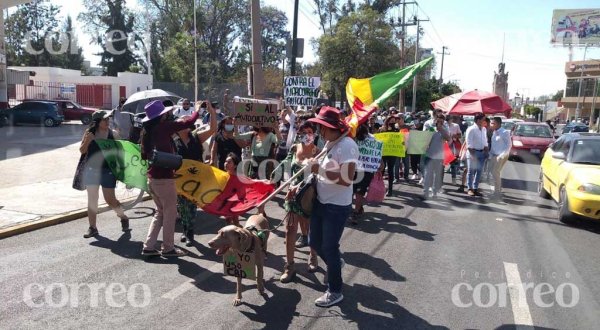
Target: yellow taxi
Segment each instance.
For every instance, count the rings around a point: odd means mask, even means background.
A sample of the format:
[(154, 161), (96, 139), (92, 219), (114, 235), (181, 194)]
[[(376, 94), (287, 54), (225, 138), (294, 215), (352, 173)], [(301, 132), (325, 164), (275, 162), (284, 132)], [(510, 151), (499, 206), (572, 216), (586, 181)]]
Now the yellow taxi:
[(569, 133), (562, 136), (549, 146), (542, 159), (538, 187), (538, 194), (544, 198), (551, 198), (558, 203), (558, 219), (563, 222), (570, 223), (581, 217), (594, 220), (600, 220), (600, 134), (588, 133)]

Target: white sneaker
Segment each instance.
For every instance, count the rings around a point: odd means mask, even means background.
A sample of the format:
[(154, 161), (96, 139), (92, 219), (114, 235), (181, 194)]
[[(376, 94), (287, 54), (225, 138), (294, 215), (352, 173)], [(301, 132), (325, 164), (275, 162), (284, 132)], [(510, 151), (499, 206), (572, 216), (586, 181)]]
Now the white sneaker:
[(320, 297), (315, 300), (315, 305), (321, 307), (329, 307), (343, 300), (343, 295), (340, 293), (335, 293), (327, 291), (324, 295)]
[(417, 180), (418, 178), (417, 174), (413, 174), (410, 178), (412, 180)]

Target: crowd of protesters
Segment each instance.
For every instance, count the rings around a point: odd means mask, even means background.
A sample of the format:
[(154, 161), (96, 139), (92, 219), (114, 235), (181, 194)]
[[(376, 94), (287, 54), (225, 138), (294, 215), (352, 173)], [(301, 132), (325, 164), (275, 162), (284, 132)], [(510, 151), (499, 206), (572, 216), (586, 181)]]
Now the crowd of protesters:
[[(293, 111), (289, 106), (279, 112), (279, 123), (274, 127), (250, 127), (245, 129), (236, 124), (235, 119), (220, 112), (217, 103), (204, 101), (192, 108), (189, 100), (184, 99), (181, 107), (174, 108), (160, 101), (153, 101), (146, 104), (140, 139), (142, 157), (149, 160), (156, 151), (171, 154), (178, 154), (184, 158), (204, 162), (234, 175), (242, 174), (252, 179), (272, 180), (278, 185), (300, 171), (305, 171), (289, 185), (285, 199), (285, 233), (286, 260), (280, 280), (283, 284), (293, 281), (296, 273), (295, 248), (309, 247), (307, 270), (312, 273), (318, 269), (318, 256), (322, 259), (327, 269), (327, 292), (315, 301), (316, 305), (326, 307), (343, 300), (341, 268), (345, 265), (338, 247), (346, 222), (356, 226), (364, 215), (365, 196), (375, 175), (387, 176), (387, 197), (391, 197), (406, 184), (420, 184), (423, 188), (423, 200), (435, 199), (442, 192), (444, 173), (448, 165), (452, 184), (456, 185), (458, 176), (462, 174), (458, 191), (463, 193), (466, 186), (468, 196), (482, 196), (479, 185), (487, 172), (492, 175), (494, 184), (493, 198), (501, 198), (501, 172), (510, 151), (510, 133), (501, 127), (502, 118), (487, 118), (482, 114), (475, 115), (474, 124), (469, 127), (461, 117), (445, 115), (436, 109), (430, 113), (399, 113), (394, 107), (375, 113), (357, 129), (355, 136), (349, 136), (349, 128), (344, 120), (344, 110), (322, 105), (311, 109)], [(183, 229), (180, 241), (191, 247), (194, 243), (194, 221), (197, 217), (197, 206), (190, 200), (177, 194), (173, 169), (166, 169), (151, 164), (147, 173), (150, 191), (157, 209), (149, 228), (142, 255), (185, 256), (185, 251), (176, 247), (174, 240), (176, 221), (180, 221)], [(374, 134), (386, 132), (409, 135), (414, 130), (432, 132), (431, 140), (424, 154), (406, 154), (402, 157), (384, 155), (378, 167), (368, 169), (360, 167), (358, 142), (375, 141)], [(104, 197), (120, 218), (123, 230), (129, 230), (129, 222), (114, 194), (115, 179), (107, 165), (101, 162), (90, 162), (84, 178), (88, 194), (89, 228), (84, 237), (88, 238), (98, 235), (96, 220), (99, 186), (103, 191)], [(82, 154), (93, 154), (100, 151), (89, 147), (93, 139), (117, 139), (119, 132), (131, 131), (133, 126), (126, 124), (122, 114), (115, 112), (116, 130), (108, 128), (108, 113), (99, 111), (93, 115), (92, 124), (83, 137), (80, 150)], [(300, 186), (315, 177), (317, 197), (310, 213), (304, 210), (295, 198)], [(445, 165), (445, 143), (455, 159)], [(161, 249), (155, 248), (160, 229), (164, 232)], [(239, 217), (228, 217), (225, 221), (239, 226)], [(324, 149), (325, 158), (315, 158)], [(203, 127), (197, 128), (196, 122), (203, 122)]]

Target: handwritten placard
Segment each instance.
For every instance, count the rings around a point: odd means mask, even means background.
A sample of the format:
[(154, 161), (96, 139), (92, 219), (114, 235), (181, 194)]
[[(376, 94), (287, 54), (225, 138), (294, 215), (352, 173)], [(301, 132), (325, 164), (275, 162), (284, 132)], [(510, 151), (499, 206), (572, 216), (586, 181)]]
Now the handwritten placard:
[(279, 102), (274, 100), (262, 100), (246, 98), (235, 97), (233, 104), (233, 115), (236, 119), (236, 125), (247, 125), (261, 127), (274, 127), (278, 125), (278, 112)]
[(417, 154), (415, 155), (425, 154), (434, 133), (429, 131), (423, 131), (411, 130), (409, 134), (410, 137), (408, 141), (408, 145), (407, 150), (408, 154)]
[(378, 171), (381, 161), (382, 153), (382, 149), (383, 143), (373, 138), (369, 137), (362, 141), (356, 141), (359, 148), (359, 166), (358, 170), (372, 173)]
[(386, 132), (382, 133), (378, 133), (374, 135), (377, 140), (383, 142), (382, 155), (384, 156), (405, 157), (404, 134), (397, 132)]
[(243, 253), (238, 251), (234, 251), (230, 249), (223, 255), (224, 273), (227, 276), (231, 276), (238, 277), (246, 279), (255, 280), (256, 278), (255, 270), (256, 268), (255, 257), (254, 253)]
[(290, 76), (286, 76), (284, 79), (284, 97), (286, 105), (293, 106), (316, 106), (321, 83), (321, 77)]

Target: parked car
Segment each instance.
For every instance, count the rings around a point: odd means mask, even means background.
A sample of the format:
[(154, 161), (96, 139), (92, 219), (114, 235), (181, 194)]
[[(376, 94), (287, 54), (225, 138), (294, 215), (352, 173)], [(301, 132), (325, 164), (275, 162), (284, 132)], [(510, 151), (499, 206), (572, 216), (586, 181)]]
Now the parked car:
[(509, 119), (503, 118), (501, 127), (507, 130), (511, 131), (517, 122), (523, 122), (523, 120), (517, 119)]
[(513, 128), (511, 136), (512, 144), (509, 159), (523, 161), (533, 159), (541, 159), (550, 144), (554, 142), (554, 138), (549, 126), (545, 123), (521, 122), (517, 122)]
[(92, 114), (98, 109), (91, 108), (82, 106), (76, 102), (67, 99), (47, 100), (42, 100), (26, 99), (22, 102), (40, 101), (55, 102), (62, 111), (66, 121), (76, 120), (80, 120), (84, 125), (88, 125), (91, 121)]
[(564, 223), (572, 222), (580, 217), (596, 220), (600, 220), (600, 152), (600, 134), (588, 133), (569, 133), (562, 136), (548, 148), (542, 160), (538, 185), (538, 192), (541, 197), (554, 199), (558, 204), (558, 219)]
[(589, 127), (583, 123), (579, 122), (573, 122), (568, 124), (564, 127), (562, 132), (563, 134), (568, 133), (585, 132), (589, 132)]
[(39, 101), (32, 101), (28, 102), (24, 102), (12, 108), (0, 111), (0, 126), (7, 125), (5, 124), (13, 125), (25, 123), (34, 124), (40, 124), (47, 127), (58, 126), (64, 121), (64, 117), (61, 110), (60, 110), (55, 102)]
[(559, 138), (563, 133), (564, 129), (566, 126), (566, 124), (556, 124), (555, 127), (554, 137), (557, 138)]

